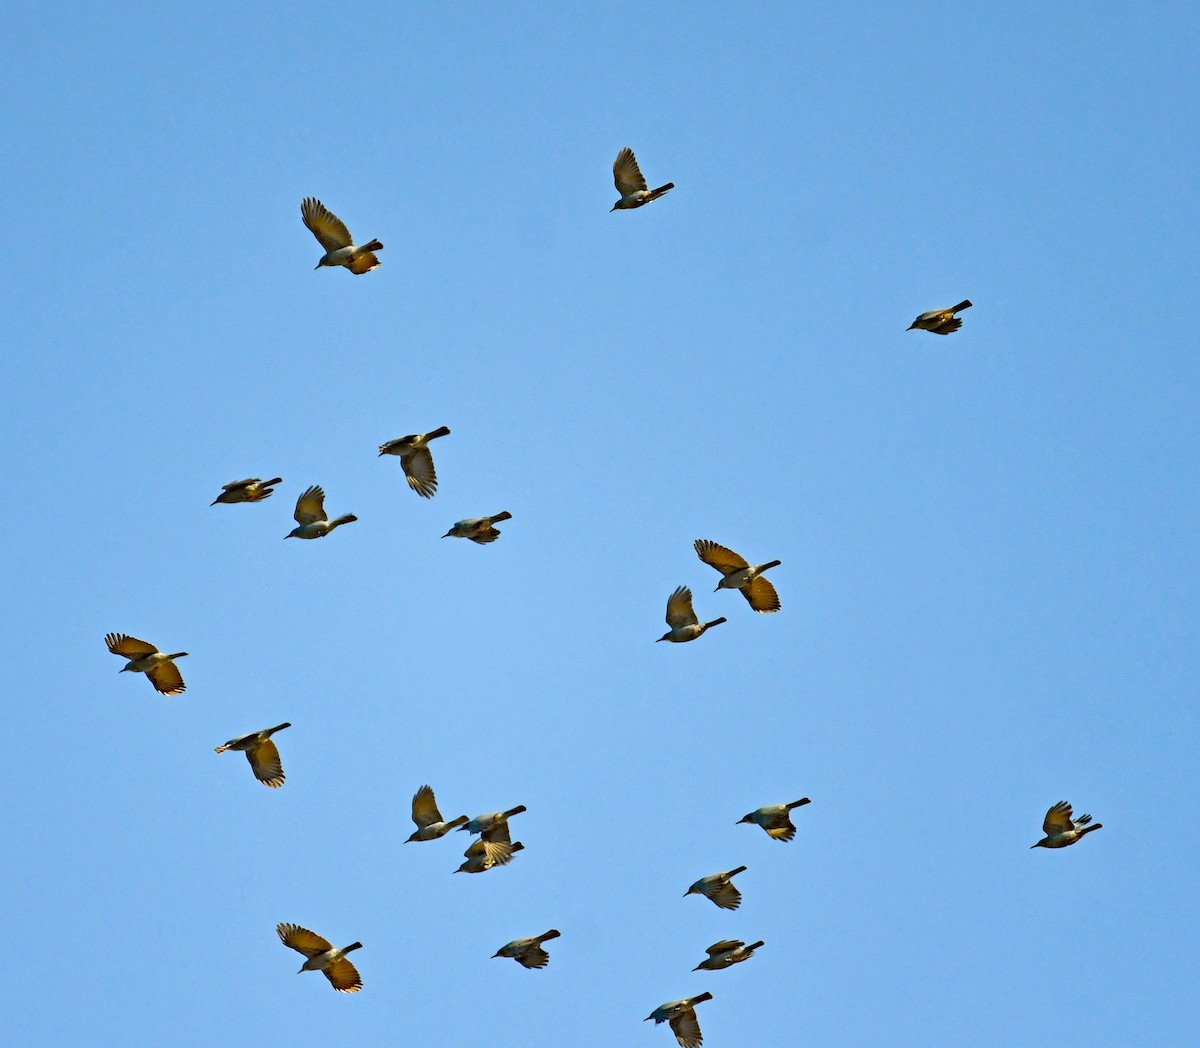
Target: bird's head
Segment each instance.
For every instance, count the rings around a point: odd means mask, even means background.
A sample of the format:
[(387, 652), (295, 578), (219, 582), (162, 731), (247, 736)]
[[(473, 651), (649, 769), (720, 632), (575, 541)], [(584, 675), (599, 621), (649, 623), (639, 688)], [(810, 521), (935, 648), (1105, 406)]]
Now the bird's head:
[(917, 329), (917, 325), (915, 322), (907, 328), (906, 331), (910, 331), (916, 329)]
[(492, 959), (494, 959), (502, 957), (502, 953), (501, 951), (497, 951), (496, 953), (492, 955)]
[(446, 533), (442, 536), (443, 538), (448, 537), (453, 537), (454, 535), (454, 530), (452, 529)]
[(1044, 845), (1044, 840), (1040, 840), (1030, 847), (1032, 848), (1043, 847)]
[(656, 642), (669, 641), (672, 635), (672, 631), (669, 631), (661, 637), (656, 640)]
[(300, 528), (296, 528), (291, 531), (288, 535), (284, 536), (285, 540), (289, 538), (295, 537), (299, 537)]
[(210, 502), (210, 506), (214, 506), (220, 502), (220, 498), (216, 499), (211, 503)]
[(132, 665), (128, 663), (118, 671), (120, 672), (132, 671)]
[(753, 813), (749, 813), (738, 820), (737, 824), (750, 823), (754, 822)]
[(298, 970), (297, 974), (303, 974), (306, 970), (303, 966), (302, 968)]
[(693, 884), (685, 893), (684, 898), (692, 894), (697, 894), (700, 889), (698, 884)]
[(410, 835), (404, 843), (409, 843), (419, 841), (419, 830)]

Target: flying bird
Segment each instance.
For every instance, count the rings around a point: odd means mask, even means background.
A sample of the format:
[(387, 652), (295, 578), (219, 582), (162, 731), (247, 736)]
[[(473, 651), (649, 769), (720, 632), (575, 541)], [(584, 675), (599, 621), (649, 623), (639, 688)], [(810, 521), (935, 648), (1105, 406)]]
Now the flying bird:
[(383, 244), (375, 238), (365, 245), (355, 246), (346, 225), (335, 215), (326, 209), (319, 199), (305, 197), (301, 206), (302, 220), (326, 251), (315, 268), (343, 266), (359, 276), (378, 267), (380, 263), (374, 252), (383, 249)]
[(526, 805), (519, 805), (511, 809), (501, 812), (491, 812), (473, 818), (458, 828), (473, 834), (485, 834), (498, 832), (502, 830), (507, 834), (507, 819), (527, 811)]
[(810, 803), (810, 799), (805, 797), (789, 804), (765, 806), (745, 815), (737, 824), (750, 823), (761, 826), (768, 835), (777, 840), (788, 842), (795, 837), (796, 829), (790, 818), (790, 810)]
[(668, 183), (651, 191), (647, 189), (647, 182), (640, 169), (634, 154), (629, 148), (623, 148), (618, 154), (613, 166), (614, 183), (621, 196), (611, 210), (639, 208), (663, 195), (674, 187), (674, 183)]
[(709, 875), (700, 879), (689, 888), (684, 897), (693, 894), (701, 894), (712, 901), (720, 908), (733, 910), (740, 906), (742, 895), (732, 883), (731, 878), (746, 870), (744, 865), (733, 870)]
[(552, 929), (539, 936), (519, 939), (509, 942), (493, 955), (493, 959), (501, 957), (514, 959), (527, 969), (543, 969), (549, 964), (550, 955), (542, 948), (542, 943), (561, 936), (558, 930)]
[(273, 492), (273, 485), (282, 484), (282, 478), (277, 477), (265, 482), (258, 478), (252, 478), (236, 481), (223, 485), (223, 490), (210, 505), (221, 503), (230, 504), (246, 502), (256, 502), (268, 498)]
[(468, 821), (464, 814), (448, 822), (444, 820), (438, 808), (433, 790), (429, 785), (422, 785), (412, 799), (412, 819), (418, 828), (405, 842), (437, 840), (456, 827)]
[(299, 526), (291, 531), (285, 538), (315, 539), (323, 537), (341, 525), (359, 520), (354, 514), (347, 514), (330, 521), (324, 508), (325, 493), (320, 486), (311, 486), (298, 497), (294, 517)]
[(454, 872), (481, 873), (491, 869), (495, 866), (507, 864), (515, 853), (524, 850), (524, 844), (519, 841), (512, 844), (505, 849), (481, 840), (473, 843), (465, 853), (467, 860)]
[(668, 598), (666, 614), (666, 622), (672, 628), (657, 640), (681, 643), (694, 640), (710, 628), (727, 621), (724, 616), (706, 623), (700, 624), (693, 609), (691, 589), (681, 585)]
[(494, 516), (461, 520), (455, 523), (452, 527), (443, 537), (451, 537), (466, 538), (480, 544), (487, 544), (493, 542), (500, 536), (501, 532), (494, 527), (495, 523), (510, 519), (513, 515), (506, 510)]
[(337, 992), (356, 993), (362, 988), (362, 980), (355, 966), (345, 955), (362, 947), (362, 942), (355, 942), (344, 948), (335, 949), (329, 941), (307, 929), (290, 923), (280, 923), (275, 930), (284, 945), (305, 955), (307, 959), (299, 971), (322, 971)]
[(972, 306), (971, 300), (964, 300), (955, 306), (943, 309), (937, 309), (924, 313), (917, 317), (907, 330), (919, 329), (926, 330), (942, 335), (946, 335), (960, 329), (963, 321), (953, 315)]
[(187, 688), (173, 660), (186, 656), (187, 652), (165, 654), (150, 643), (122, 634), (111, 633), (105, 635), (105, 642), (110, 652), (124, 657), (129, 661), (119, 672), (144, 672), (158, 693), (171, 696), (182, 694)]
[(706, 950), (708, 957), (692, 970), (721, 970), (746, 960), (750, 958), (755, 950), (764, 945), (764, 941), (759, 941), (748, 946), (742, 940), (726, 940), (714, 944)]
[(215, 752), (219, 754), (228, 750), (243, 751), (258, 781), (271, 788), (278, 788), (284, 784), (285, 776), (276, 744), (270, 738), (275, 732), (291, 727), (290, 723), (285, 722), (274, 727), (237, 737), (216, 748)]
[(438, 483), (432, 455), (427, 445), (430, 440), (446, 436), (452, 431), (444, 426), (425, 434), (412, 434), (394, 439), (379, 446), (379, 455), (400, 455), (402, 467), (410, 487), (422, 497), (430, 498), (434, 496)]
[(654, 1020), (656, 1025), (668, 1021), (672, 1030), (681, 1048), (699, 1048), (702, 1044), (702, 1036), (694, 1010), (696, 1004), (712, 999), (713, 995), (709, 991), (695, 997), (668, 1002), (655, 1009), (644, 1021)]
[(1034, 844), (1031, 848), (1041, 847), (1053, 849), (1066, 847), (1076, 843), (1089, 833), (1102, 827), (1101, 823), (1089, 824), (1093, 818), (1087, 813), (1074, 820), (1072, 813), (1072, 807), (1068, 802), (1060, 801), (1048, 810), (1043, 825), (1043, 830), (1046, 836)]
[(779, 559), (752, 567), (742, 556), (708, 539), (699, 539), (694, 542), (695, 550), (700, 559), (720, 572), (723, 576), (716, 589), (736, 589), (741, 592), (755, 612), (768, 613), (779, 611), (781, 605), (774, 586), (762, 573), (781, 564)]

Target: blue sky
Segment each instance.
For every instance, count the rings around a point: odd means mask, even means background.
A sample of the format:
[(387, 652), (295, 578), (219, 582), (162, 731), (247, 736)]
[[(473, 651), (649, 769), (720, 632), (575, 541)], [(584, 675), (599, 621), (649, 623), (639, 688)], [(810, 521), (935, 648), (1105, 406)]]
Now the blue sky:
[[(641, 1018), (666, 999), (713, 991), (699, 1013), (706, 1045), (1175, 1045), (1195, 1031), (1197, 842), (1188, 807), (1196, 792), (1197, 459), (1195, 18), (1191, 5), (1070, 4), (1025, 11), (990, 5), (607, 4), (584, 11), (515, 2), (494, 14), (453, 5), (41, 5), (10, 13), (6, 38), (5, 398), (8, 748), (0, 881), (16, 957), (0, 1029), (13, 1044), (192, 1046), (237, 1043), (673, 1045)], [(408, 846), (410, 795), (428, 781), (447, 817), (527, 804), (513, 827), (528, 849), (506, 870), (453, 878), (465, 837)], [(385, 242), (377, 272), (312, 271), (321, 251), (298, 217), (302, 197), (318, 196), (360, 236)], [(337, 996), (274, 937), (282, 920), (362, 948), (363, 993)], [(705, 536), (775, 568), (782, 612), (756, 617), (691, 551)], [(103, 649), (109, 630), (185, 650), (186, 695), (163, 699)], [(378, 443), (439, 425), (437, 498), (418, 499)], [(240, 754), (212, 754), (226, 738), (283, 721), (284, 789), (258, 787)], [(284, 542), (296, 495), (314, 482), (358, 522), (317, 543)], [(683, 583), (722, 626), (689, 646), (658, 645), (667, 594)], [(1065, 797), (1106, 827), (1066, 852), (1031, 851), (1047, 806)], [(628, 144), (651, 182), (678, 186), (651, 207), (613, 215), (612, 157)], [(790, 846), (734, 822), (752, 808), (805, 796)], [(542, 972), (489, 958), (503, 943), (554, 926), (563, 932)], [(701, 875), (745, 864), (740, 911), (681, 895)], [(208, 508), (223, 482), (249, 475), (285, 477), (267, 503)], [(691, 972), (710, 942), (765, 939), (754, 960), (722, 973)], [(903, 331), (917, 313), (969, 297), (976, 303), (950, 337)], [(494, 546), (440, 540), (453, 520), (510, 510)]]

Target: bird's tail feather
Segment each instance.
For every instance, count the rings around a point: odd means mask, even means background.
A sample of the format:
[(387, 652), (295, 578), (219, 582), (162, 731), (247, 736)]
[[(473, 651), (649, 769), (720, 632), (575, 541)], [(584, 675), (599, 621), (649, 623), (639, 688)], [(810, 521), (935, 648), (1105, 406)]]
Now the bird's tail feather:
[(268, 730), (268, 734), (272, 734), (281, 730), (291, 727), (291, 722), (284, 722)]
[(1092, 831), (1102, 828), (1102, 824), (1096, 822), (1095, 824), (1089, 825), (1083, 828), (1080, 832), (1081, 837)]
[(969, 300), (964, 300), (952, 307), (951, 306), (950, 313), (955, 313), (971, 307), (973, 303)]
[(507, 511), (503, 511), (489, 518), (494, 523), (511, 519), (513, 515)]
[(351, 514), (346, 514), (330, 522), (330, 531), (339, 526), (346, 523), (358, 521), (357, 515)]
[(797, 801), (791, 803), (786, 806), (789, 811), (797, 807), (805, 805), (810, 803), (810, 798), (804, 797)]
[(538, 942), (544, 942), (561, 936), (561, 933), (557, 929), (552, 929), (538, 937)]
[(693, 1005), (697, 1003), (713, 999), (713, 995), (709, 992), (706, 991), (705, 993), (690, 999)]
[(526, 812), (527, 808), (523, 804), (516, 807), (503, 813), (503, 817), (506, 818), (510, 817), (514, 815)]
[(375, 251), (382, 250), (384, 246), (378, 239), (373, 239), (367, 244), (362, 246), (359, 250), (366, 251)]
[(363, 944), (356, 941), (343, 949), (342, 954), (348, 953), (354, 950), (362, 948)]
[(426, 435), (426, 439), (433, 439), (443, 437), (451, 433), (450, 427), (442, 426), (427, 434)]
[(705, 630), (719, 624), (727, 622), (727, 618), (723, 617), (718, 618), (718, 619), (705, 623)]
[(172, 653), (167, 656), (168, 659), (175, 659), (189, 655), (187, 652), (179, 652), (177, 653)]
[(674, 188), (674, 183), (668, 183), (651, 191), (651, 192), (647, 198), (647, 202), (652, 201)]
[(757, 942), (752, 944), (746, 947), (747, 951), (752, 951), (766, 944), (761, 940)]
[(729, 877), (745, 872), (748, 868), (744, 865), (730, 871), (727, 875)]
[(281, 484), (283, 482), (283, 478), (277, 477), (266, 481), (261, 484), (262, 487), (269, 487), (275, 485)]
[(774, 561), (764, 564), (760, 567), (760, 571), (764, 571), (773, 567), (780, 566), (782, 562), (779, 560), (774, 560)]

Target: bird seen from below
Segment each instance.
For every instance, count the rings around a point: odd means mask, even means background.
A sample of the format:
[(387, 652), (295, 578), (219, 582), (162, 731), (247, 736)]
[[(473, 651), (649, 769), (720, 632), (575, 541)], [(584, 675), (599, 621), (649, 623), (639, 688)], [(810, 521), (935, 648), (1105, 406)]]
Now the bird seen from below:
[(1043, 831), (1046, 836), (1029, 847), (1034, 848), (1041, 847), (1052, 849), (1067, 847), (1076, 843), (1089, 833), (1103, 827), (1100, 823), (1090, 824), (1093, 818), (1087, 813), (1074, 820), (1072, 814), (1072, 807), (1068, 802), (1059, 801), (1048, 810), (1043, 825)]
[(679, 1045), (683, 1048), (699, 1048), (702, 1044), (702, 1036), (694, 1009), (697, 1004), (714, 998), (709, 991), (697, 996), (668, 1002), (655, 1009), (644, 1021), (654, 1020), (656, 1025), (665, 1021), (669, 1023)]
[(329, 941), (307, 929), (291, 923), (279, 923), (276, 928), (277, 934), (284, 945), (303, 954), (307, 958), (299, 971), (322, 971), (337, 992), (354, 993), (362, 989), (362, 980), (355, 966), (345, 955), (363, 946), (360, 941), (336, 950)]
[(745, 871), (747, 867), (741, 866), (729, 871), (709, 875), (698, 880), (687, 890), (684, 897), (694, 894), (700, 894), (711, 900), (720, 908), (734, 910), (740, 906), (742, 895), (732, 883), (731, 878)]
[(431, 452), (427, 446), (429, 441), (449, 435), (451, 431), (448, 427), (443, 426), (424, 434), (412, 434), (394, 439), (379, 446), (379, 455), (394, 455), (399, 457), (409, 485), (416, 493), (426, 498), (432, 498), (436, 492), (438, 482)]
[(693, 608), (691, 589), (685, 586), (680, 586), (668, 598), (666, 613), (666, 622), (672, 628), (655, 642), (665, 641), (676, 643), (682, 643), (694, 640), (710, 628), (728, 621), (724, 616), (702, 624), (698, 620)]
[(112, 633), (105, 635), (105, 642), (110, 652), (124, 657), (129, 661), (119, 672), (144, 672), (158, 693), (170, 696), (182, 694), (186, 690), (186, 686), (173, 660), (186, 656), (187, 652), (165, 654), (149, 643), (127, 635)]
[(467, 860), (452, 872), (475, 873), (485, 872), (496, 866), (506, 865), (517, 852), (524, 850), (523, 842), (517, 841), (506, 848), (498, 848), (485, 841), (481, 840), (472, 844), (465, 853)]
[(550, 956), (542, 947), (543, 942), (560, 937), (561, 933), (554, 928), (539, 936), (519, 939), (509, 942), (493, 955), (493, 959), (502, 957), (515, 959), (524, 967), (530, 969), (543, 969), (549, 964)]
[(449, 821), (444, 821), (436, 802), (434, 792), (430, 786), (423, 784), (412, 798), (412, 819), (418, 828), (405, 842), (436, 840), (451, 830), (467, 822), (467, 816), (463, 815)]
[(810, 799), (806, 797), (788, 804), (765, 806), (747, 814), (739, 820), (737, 824), (750, 823), (761, 826), (770, 837), (787, 843), (795, 837), (796, 829), (790, 818), (790, 811), (796, 808), (810, 803)]
[(217, 754), (230, 750), (245, 752), (248, 761), (258, 781), (271, 788), (281, 787), (285, 781), (285, 776), (276, 744), (270, 738), (275, 732), (291, 727), (290, 723), (286, 722), (273, 727), (235, 738), (214, 749)]
[(209, 506), (220, 503), (231, 504), (246, 502), (256, 502), (268, 498), (273, 492), (273, 485), (282, 484), (282, 478), (277, 477), (270, 480), (263, 481), (258, 478), (251, 478), (233, 482), (223, 485), (223, 490)]
[(383, 244), (375, 238), (363, 246), (355, 246), (346, 225), (335, 215), (326, 209), (319, 199), (305, 197), (301, 206), (302, 220), (326, 251), (314, 268), (343, 266), (359, 276), (376, 268), (381, 264), (374, 252), (384, 249)]
[(971, 300), (963, 300), (955, 306), (943, 309), (937, 309), (924, 313), (917, 317), (907, 330), (911, 331), (915, 329), (925, 330), (942, 335), (946, 335), (960, 329), (963, 321), (953, 315), (972, 306)]
[(354, 514), (347, 514), (330, 521), (324, 508), (325, 493), (320, 486), (311, 486), (298, 497), (294, 517), (299, 526), (292, 530), (285, 538), (315, 539), (323, 537), (341, 525), (359, 520)]
[(714, 944), (705, 950), (708, 955), (693, 971), (704, 970), (721, 970), (746, 960), (752, 956), (755, 950), (765, 944), (762, 940), (748, 946), (741, 940), (725, 940)]
[(741, 592), (755, 612), (768, 613), (779, 611), (781, 605), (774, 585), (761, 573), (782, 563), (778, 560), (752, 566), (742, 556), (708, 539), (699, 539), (694, 542), (695, 550), (700, 559), (720, 572), (723, 576), (716, 589), (736, 589)]
[(668, 183), (653, 190), (647, 190), (647, 182), (642, 174), (633, 151), (626, 147), (618, 153), (613, 166), (614, 183), (621, 197), (609, 211), (638, 208), (656, 199), (675, 187), (673, 183)]
[(503, 827), (506, 828), (508, 819), (516, 815), (528, 811), (525, 805), (519, 805), (511, 809), (501, 812), (491, 812), (473, 818), (458, 828), (473, 834), (480, 834), (494, 832)]
[(494, 527), (495, 523), (507, 520), (513, 517), (507, 510), (493, 516), (461, 520), (455, 523), (443, 537), (453, 537), (469, 539), (480, 544), (487, 544), (493, 542), (500, 536), (501, 532)]

